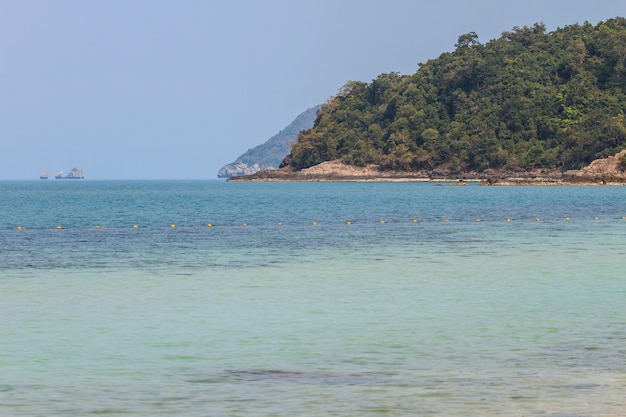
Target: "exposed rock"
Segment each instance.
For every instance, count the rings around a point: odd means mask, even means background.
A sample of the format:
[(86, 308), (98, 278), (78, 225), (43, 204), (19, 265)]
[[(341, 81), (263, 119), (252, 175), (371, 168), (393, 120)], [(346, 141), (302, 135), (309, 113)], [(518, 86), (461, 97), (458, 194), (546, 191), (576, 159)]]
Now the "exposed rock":
[(343, 163), (338, 160), (334, 161), (329, 161), (298, 171), (294, 171), (292, 167), (287, 166), (277, 170), (266, 170), (258, 172), (252, 175), (239, 177), (233, 177), (228, 181), (393, 181), (397, 180), (412, 181), (429, 181), (428, 173), (424, 171), (402, 172), (404, 171), (381, 171), (377, 165), (368, 165), (364, 167), (359, 167)]
[(581, 170), (581, 176), (595, 176), (608, 175), (626, 178), (626, 173), (622, 167), (620, 159), (626, 156), (626, 150), (623, 150), (615, 155), (602, 159), (595, 160), (589, 165)]
[(395, 176), (410, 177), (424, 177), (426, 173), (422, 172), (383, 171), (381, 171), (377, 165), (370, 164), (363, 167), (349, 165), (337, 160), (333, 161), (328, 161), (300, 171), (300, 174), (312, 176), (342, 177), (360, 179), (364, 179), (380, 177), (391, 177)]
[(517, 175), (500, 178), (491, 178), (483, 180), (480, 184), (487, 185), (626, 185), (626, 173), (622, 167), (620, 159), (626, 156), (626, 149), (614, 155), (605, 158), (592, 161), (588, 166), (578, 170), (570, 170), (563, 172), (541, 173), (536, 173), (536, 175), (526, 176)]
[(237, 163), (230, 164), (221, 168), (218, 173), (218, 178), (229, 178), (235, 176), (246, 175), (250, 175), (255, 173), (263, 169), (257, 164), (250, 166), (242, 161)]

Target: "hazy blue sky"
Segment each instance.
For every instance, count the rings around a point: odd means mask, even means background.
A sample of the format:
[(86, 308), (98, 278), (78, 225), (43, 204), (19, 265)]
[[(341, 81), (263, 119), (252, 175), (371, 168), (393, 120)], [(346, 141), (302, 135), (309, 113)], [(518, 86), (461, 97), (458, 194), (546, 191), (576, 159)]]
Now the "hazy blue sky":
[(81, 166), (89, 179), (215, 179), (218, 169), (252, 147), (261, 144), (291, 122), (299, 113), (335, 94), (347, 80), (370, 81), (382, 72), (415, 73), (418, 64), (453, 49), (459, 35), (475, 30), (483, 43), (514, 27), (544, 22), (549, 31), (568, 24), (599, 21), (626, 14), (626, 0), (476, 0), (472, 1), (450, 0), (310, 0), (221, 1), (201, 0), (0, 0), (0, 179), (35, 179), (44, 169), (69, 171), (73, 166)]

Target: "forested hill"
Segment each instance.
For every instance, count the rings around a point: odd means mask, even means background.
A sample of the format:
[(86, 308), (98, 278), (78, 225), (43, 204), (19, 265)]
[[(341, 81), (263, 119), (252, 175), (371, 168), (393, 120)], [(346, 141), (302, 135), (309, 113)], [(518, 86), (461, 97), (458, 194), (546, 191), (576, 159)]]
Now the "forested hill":
[(349, 81), (319, 111), (313, 128), (300, 134), (298, 142), (292, 144), (292, 155), (285, 162), (297, 170), (335, 159), (354, 165), (378, 164), (384, 170), (444, 170), (450, 172), (483, 171), (488, 168), (517, 171), (536, 169), (557, 170), (577, 169), (596, 159), (617, 153), (626, 146), (626, 18), (615, 18), (593, 25), (589, 23), (570, 25), (548, 33), (543, 24), (515, 28), (482, 45), (474, 32), (459, 36), (455, 50), (419, 65), (416, 74), (383, 73), (370, 83)]

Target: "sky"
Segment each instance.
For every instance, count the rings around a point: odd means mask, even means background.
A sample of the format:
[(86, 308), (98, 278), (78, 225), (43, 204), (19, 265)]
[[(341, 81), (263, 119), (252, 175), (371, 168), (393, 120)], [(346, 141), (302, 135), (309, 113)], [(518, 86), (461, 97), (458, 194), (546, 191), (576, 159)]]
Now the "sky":
[(299, 113), (332, 97), (349, 80), (369, 82), (383, 72), (415, 73), (419, 64), (453, 50), (459, 35), (475, 31), (483, 44), (514, 27), (543, 22), (549, 32), (563, 26), (588, 21), (594, 24), (616, 16), (626, 17), (626, 0), (470, 0), (313, 0), (221, 0), (0, 0), (0, 180), (36, 180), (44, 170), (69, 172), (75, 165), (82, 168), (87, 179), (216, 179), (218, 170), (251, 148), (261, 144), (287, 126)]

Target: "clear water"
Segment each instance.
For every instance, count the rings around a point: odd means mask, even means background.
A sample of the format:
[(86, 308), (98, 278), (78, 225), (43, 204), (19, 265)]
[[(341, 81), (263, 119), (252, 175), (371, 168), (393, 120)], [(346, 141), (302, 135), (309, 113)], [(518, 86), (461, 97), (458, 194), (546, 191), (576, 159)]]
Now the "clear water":
[(0, 416), (80, 416), (101, 414), (135, 416), (377, 416), (533, 416), (576, 417), (626, 415), (626, 262), (626, 187), (456, 187), (411, 183), (227, 183), (219, 181), (140, 182), (52, 181), (0, 183)]

